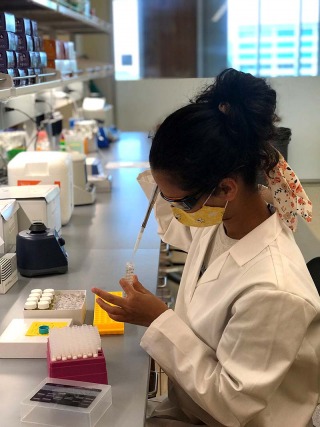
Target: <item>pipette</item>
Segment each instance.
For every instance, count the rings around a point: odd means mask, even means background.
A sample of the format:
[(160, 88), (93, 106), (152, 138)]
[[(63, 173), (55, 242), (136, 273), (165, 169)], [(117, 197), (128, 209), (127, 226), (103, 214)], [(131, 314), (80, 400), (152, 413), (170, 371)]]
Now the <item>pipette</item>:
[(144, 219), (142, 224), (134, 246), (133, 253), (133, 257), (136, 252), (139, 246), (143, 233), (145, 229), (152, 210), (159, 192), (159, 190), (158, 186), (155, 186), (155, 188), (150, 198), (149, 205)]

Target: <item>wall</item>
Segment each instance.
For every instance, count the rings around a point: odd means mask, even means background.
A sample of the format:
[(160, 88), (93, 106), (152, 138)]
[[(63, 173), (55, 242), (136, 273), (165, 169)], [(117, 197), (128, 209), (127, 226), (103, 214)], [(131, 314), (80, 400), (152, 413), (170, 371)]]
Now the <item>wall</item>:
[[(295, 236), (307, 263), (314, 256), (320, 256), (320, 119), (319, 115), (320, 95), (320, 77), (270, 78), (271, 85), (278, 91), (278, 110), (282, 119), (281, 125), (292, 128), (292, 139), (289, 145), (288, 160), (290, 164), (302, 180), (311, 180), (315, 182), (304, 182), (304, 186), (313, 204), (313, 220), (311, 224), (306, 224), (303, 220), (299, 221), (299, 226)], [(118, 126), (120, 130), (150, 131), (171, 112), (188, 101), (196, 91), (209, 81), (205, 79), (147, 79), (139, 81), (116, 81), (116, 87)]]
[[(108, 64), (113, 64), (113, 38), (112, 34), (87, 34), (83, 35), (76, 35), (75, 39), (76, 43), (77, 55), (98, 62)], [(99, 90), (106, 98), (108, 103), (114, 104), (114, 80), (112, 76), (107, 78), (95, 80), (95, 84)], [(96, 16), (108, 22), (112, 22), (111, 1), (91, 0), (91, 5), (96, 11)]]
[(299, 218), (298, 227), (295, 233), (295, 238), (303, 254), (307, 263), (311, 259), (317, 256), (320, 256), (320, 188), (320, 182), (308, 183), (302, 182), (305, 190), (313, 204), (313, 217), (311, 223), (307, 223), (301, 218)]
[[(284, 77), (270, 79), (271, 84), (278, 92), (278, 111), (282, 119), (281, 125), (292, 129), (292, 139), (289, 145), (288, 156), (290, 163), (300, 177), (304, 179), (320, 179), (320, 119), (319, 115), (320, 95), (320, 77)], [(156, 124), (162, 121), (173, 110), (187, 102), (194, 93), (211, 80), (205, 79), (148, 79), (137, 81), (116, 81), (116, 92), (117, 124), (120, 130), (127, 131), (148, 131), (154, 128)]]

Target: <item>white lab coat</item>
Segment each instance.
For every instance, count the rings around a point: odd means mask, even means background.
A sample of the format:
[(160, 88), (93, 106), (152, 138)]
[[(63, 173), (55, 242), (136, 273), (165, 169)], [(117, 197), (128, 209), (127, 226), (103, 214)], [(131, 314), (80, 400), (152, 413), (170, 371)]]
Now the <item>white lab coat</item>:
[[(311, 417), (319, 399), (320, 359), (320, 299), (305, 264), (303, 257), (294, 240), (291, 230), (274, 214), (216, 259), (199, 279), (199, 273), (215, 227), (201, 228), (189, 228), (181, 225), (172, 215), (167, 203), (159, 197), (154, 209), (159, 223), (159, 232), (163, 240), (188, 252), (187, 258), (174, 311), (168, 310), (156, 319), (146, 331), (140, 344), (163, 369), (169, 377), (169, 399), (161, 404), (155, 413), (167, 419), (157, 424), (155, 417), (148, 425), (207, 425), (213, 427), (229, 426), (264, 427), (305, 427), (310, 425)], [(150, 173), (146, 172), (138, 179), (146, 190), (146, 182), (151, 181)], [(181, 421), (171, 421), (170, 417)]]

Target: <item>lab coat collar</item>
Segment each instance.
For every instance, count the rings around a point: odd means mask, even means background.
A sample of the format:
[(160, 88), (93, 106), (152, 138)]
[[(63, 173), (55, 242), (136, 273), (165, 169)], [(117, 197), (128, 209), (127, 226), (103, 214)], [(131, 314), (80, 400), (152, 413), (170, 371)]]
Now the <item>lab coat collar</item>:
[[(284, 228), (288, 234), (292, 234), (292, 232), (280, 219), (276, 213), (274, 213), (265, 221), (233, 245), (230, 249), (219, 256), (214, 261), (203, 274), (196, 286), (205, 283), (209, 280), (214, 280), (218, 278), (223, 267), (228, 257), (231, 256), (240, 268), (256, 256), (275, 240)], [(202, 238), (199, 253), (202, 261), (203, 257), (210, 241), (210, 237), (214, 232), (214, 227), (209, 234), (206, 233)], [(199, 265), (195, 264), (193, 270), (197, 273)], [(191, 300), (194, 289), (190, 293), (190, 298)]]
[(238, 265), (242, 266), (252, 259), (274, 241), (285, 227), (287, 233), (292, 234), (291, 230), (284, 224), (276, 213), (275, 213), (232, 246), (229, 251), (230, 254)]

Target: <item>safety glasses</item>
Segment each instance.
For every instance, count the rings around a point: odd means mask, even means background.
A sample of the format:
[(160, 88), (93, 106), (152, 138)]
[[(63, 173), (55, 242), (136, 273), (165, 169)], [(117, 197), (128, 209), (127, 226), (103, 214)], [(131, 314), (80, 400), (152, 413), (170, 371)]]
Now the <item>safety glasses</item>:
[(160, 193), (161, 197), (165, 200), (170, 203), (172, 207), (180, 208), (181, 209), (185, 211), (187, 211), (192, 210), (204, 193), (205, 195), (206, 189), (201, 191), (193, 194), (179, 199), (174, 199), (166, 197), (160, 190)]

